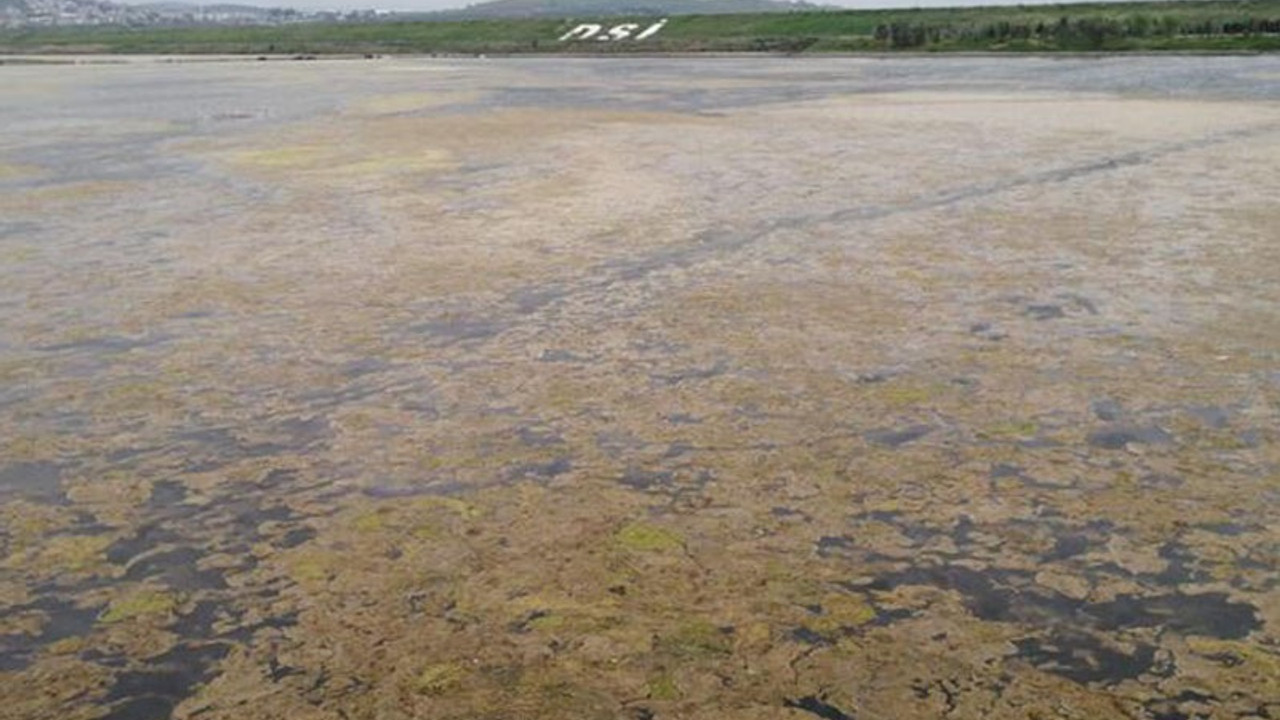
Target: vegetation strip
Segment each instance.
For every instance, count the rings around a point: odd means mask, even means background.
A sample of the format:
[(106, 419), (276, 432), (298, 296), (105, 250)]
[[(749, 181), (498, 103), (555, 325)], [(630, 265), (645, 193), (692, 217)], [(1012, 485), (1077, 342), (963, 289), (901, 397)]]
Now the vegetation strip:
[(458, 22), (385, 22), (293, 24), (288, 26), (159, 28), (93, 27), (42, 28), (0, 31), (0, 53), (115, 53), (297, 55), (353, 53), (368, 54), (483, 54), (527, 53), (614, 54), (618, 53), (966, 51), (970, 52), (1145, 51), (1262, 52), (1280, 50), (1280, 0), (1256, 2), (1156, 2), (1036, 6), (672, 16), (661, 32), (639, 41), (600, 42), (598, 38), (559, 40), (583, 22), (597, 22), (609, 27), (630, 21), (647, 28), (656, 17), (486, 20)]

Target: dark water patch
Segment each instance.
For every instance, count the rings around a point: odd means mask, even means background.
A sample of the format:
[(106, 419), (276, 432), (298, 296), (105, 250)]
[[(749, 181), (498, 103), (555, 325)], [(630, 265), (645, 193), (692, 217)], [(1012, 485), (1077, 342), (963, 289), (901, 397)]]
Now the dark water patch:
[(95, 536), (110, 533), (115, 529), (113, 526), (102, 523), (94, 514), (86, 511), (75, 511), (70, 525), (58, 534), (70, 536)]
[(1248, 533), (1262, 531), (1263, 527), (1258, 525), (1237, 523), (1237, 522), (1227, 522), (1200, 524), (1195, 527), (1219, 535), (1229, 537), (1237, 537)]
[(654, 711), (646, 707), (635, 707), (627, 709), (626, 720), (656, 720), (657, 716)]
[(878, 606), (873, 603), (873, 607), (876, 613), (874, 618), (866, 624), (869, 627), (885, 627), (901, 620), (907, 619), (916, 616), (917, 612), (906, 608), (883, 608)]
[(1031, 304), (1024, 307), (1024, 315), (1028, 316), (1037, 321), (1041, 321), (1064, 318), (1066, 315), (1061, 306), (1052, 304)]
[(881, 576), (870, 583), (869, 588), (873, 590), (893, 590), (901, 586), (924, 585), (957, 592), (961, 595), (968, 610), (980, 619), (995, 621), (1011, 621), (1019, 618), (1021, 608), (1016, 605), (1020, 592), (1002, 583), (1013, 574), (990, 569), (979, 571), (960, 566), (942, 566), (913, 567), (906, 570)]
[(816, 551), (819, 556), (824, 558), (833, 557), (847, 557), (850, 552), (854, 549), (855, 545), (854, 541), (850, 538), (846, 536), (821, 536), (816, 543)]
[(524, 616), (508, 624), (508, 631), (517, 634), (526, 634), (533, 631), (536, 621), (552, 616), (549, 611), (539, 609), (528, 612)]
[(213, 626), (222, 615), (224, 603), (216, 600), (202, 600), (195, 603), (191, 610), (179, 616), (177, 620), (167, 628), (186, 641), (205, 640), (214, 636)]
[(552, 286), (520, 289), (508, 295), (507, 299), (515, 304), (517, 312), (524, 315), (533, 314), (569, 296), (570, 291), (566, 286)]
[(361, 489), (362, 494), (370, 497), (383, 499), (402, 498), (426, 496), (450, 496), (459, 495), (477, 489), (475, 485), (454, 480), (441, 480), (431, 482), (408, 485), (392, 484), (383, 484), (368, 486)]
[(508, 475), (509, 480), (529, 478), (548, 480), (570, 472), (573, 466), (571, 459), (567, 457), (562, 457), (543, 463), (529, 463), (518, 465), (511, 469)]
[(1074, 307), (1084, 311), (1089, 315), (1096, 316), (1100, 314), (1097, 305), (1090, 299), (1077, 293), (1058, 293), (1056, 297), (1065, 301)]
[(57, 464), (49, 462), (25, 462), (6, 466), (0, 470), (0, 501), (9, 501), (19, 499), (48, 504), (65, 504), (66, 498), (61, 486), (61, 469)]
[(1081, 684), (1098, 683), (1113, 685), (1127, 679), (1136, 678), (1151, 670), (1155, 662), (1155, 646), (1139, 643), (1131, 653), (1109, 647), (1092, 635), (1068, 630), (1057, 630), (1044, 637), (1034, 637), (1014, 641), (1019, 657), (1041, 670), (1062, 676)]
[(277, 658), (272, 657), (268, 662), (268, 677), (273, 683), (277, 683), (284, 678), (292, 676), (306, 674), (303, 670), (280, 663)]
[(1090, 406), (1096, 418), (1105, 422), (1118, 422), (1124, 415), (1124, 410), (1120, 403), (1110, 398), (1095, 400)]
[(39, 637), (41, 643), (45, 644), (72, 637), (80, 637), (89, 633), (92, 629), (103, 607), (101, 604), (87, 607), (79, 607), (71, 601), (58, 598), (41, 598), (29, 606), (45, 613), (47, 620)]
[(118, 539), (108, 546), (106, 553), (107, 560), (114, 564), (123, 564), (135, 557), (150, 551), (161, 544), (176, 542), (179, 537), (171, 531), (158, 525), (152, 524), (139, 527), (131, 537)]
[(280, 549), (290, 549), (298, 546), (313, 539), (317, 534), (315, 529), (310, 527), (300, 527), (291, 529), (288, 531), (276, 541), (275, 546)]
[(135, 459), (146, 454), (155, 452), (157, 447), (131, 447), (111, 451), (105, 455), (106, 460), (113, 464), (118, 464)]
[(785, 637), (789, 640), (798, 644), (813, 646), (826, 646), (833, 645), (834, 641), (830, 638), (809, 628), (801, 626), (792, 629), (786, 633)]
[(992, 492), (996, 492), (1000, 489), (997, 480), (1006, 479), (1015, 479), (1023, 486), (1031, 489), (1046, 490), (1065, 490), (1075, 488), (1074, 483), (1059, 483), (1039, 480), (1029, 475), (1019, 466), (999, 462), (990, 469), (988, 476), (991, 481), (989, 487)]
[(358, 378), (367, 375), (374, 374), (388, 370), (392, 366), (386, 360), (374, 357), (365, 357), (343, 363), (340, 370), (344, 377), (351, 378)]
[(1091, 543), (1089, 536), (1081, 534), (1068, 534), (1057, 538), (1053, 549), (1042, 556), (1042, 560), (1048, 562), (1064, 560), (1083, 554), (1088, 551)]
[(117, 673), (106, 697), (107, 701), (124, 701), (105, 717), (132, 720), (157, 720), (170, 717), (174, 707), (194, 693), (197, 687), (213, 675), (212, 667), (229, 653), (229, 646), (222, 644), (187, 645), (183, 644), (147, 662), (139, 670)]
[(261, 538), (257, 528), (265, 522), (287, 522), (299, 519), (295, 512), (288, 506), (284, 504), (276, 504), (265, 508), (260, 506), (253, 500), (244, 500), (236, 503), (237, 507), (228, 508), (231, 519), (231, 531), (234, 537), (255, 540)]
[(927, 425), (916, 425), (901, 429), (887, 429), (873, 430), (865, 433), (866, 440), (879, 445), (895, 448), (918, 440), (932, 432), (933, 428)]
[(187, 489), (185, 485), (179, 482), (171, 480), (162, 480), (153, 484), (147, 503), (153, 508), (163, 508), (182, 503), (187, 498)]
[(1247, 603), (1230, 601), (1225, 593), (1184, 594), (1180, 593), (1145, 596), (1122, 595), (1111, 601), (1093, 603), (1064, 596), (1056, 591), (1033, 584), (1029, 571), (993, 569), (980, 571), (960, 566), (937, 565), (916, 567), (875, 578), (867, 588), (874, 590), (891, 590), (903, 586), (918, 585), (931, 586), (959, 593), (967, 610), (982, 620), (1040, 625), (1066, 620), (1078, 626), (1085, 626), (1104, 631), (1118, 631), (1136, 628), (1158, 627), (1184, 634), (1237, 640), (1262, 626), (1256, 609)]
[(1263, 435), (1261, 431), (1254, 429), (1250, 429), (1242, 432), (1237, 435), (1235, 440), (1239, 447), (1243, 449), (1253, 449), (1259, 447), (1263, 441)]
[(580, 355), (564, 350), (553, 350), (547, 349), (538, 358), (539, 362), (556, 363), (585, 363), (590, 361), (589, 357)]
[(825, 720), (854, 720), (854, 716), (846, 713), (837, 707), (816, 696), (809, 695), (795, 699), (784, 699), (784, 707), (803, 711)]
[(262, 630), (283, 630), (297, 625), (298, 615), (297, 610), (281, 615), (267, 618), (256, 623), (241, 626), (218, 635), (218, 639), (236, 643), (247, 643), (251, 641), (256, 633)]
[(0, 635), (0, 672), (19, 672), (29, 667), (32, 661), (33, 649), (29, 647), (23, 648), (16, 647), (25, 636), (17, 634)]
[(811, 520), (811, 516), (804, 512), (793, 508), (782, 506), (776, 506), (771, 508), (770, 513), (773, 517), (781, 519), (790, 518), (800, 518), (807, 522)]
[(273, 442), (263, 442), (265, 443), (244, 444), (240, 445), (236, 448), (238, 457), (234, 459), (270, 457), (293, 451), (293, 447), (289, 445)]
[(617, 480), (618, 483), (631, 489), (643, 492), (673, 494), (678, 495), (703, 490), (715, 477), (709, 470), (687, 468), (683, 469), (658, 471), (628, 468)]
[(304, 449), (331, 437), (332, 432), (328, 418), (321, 416), (287, 418), (272, 425), (268, 432), (283, 444), (289, 450), (297, 450)]
[(1152, 473), (1145, 475), (1139, 479), (1139, 486), (1145, 489), (1158, 490), (1165, 490), (1179, 488), (1184, 484), (1184, 479), (1173, 475), (1161, 473)]
[(1117, 630), (1140, 627), (1161, 627), (1186, 635), (1196, 635), (1227, 639), (1239, 639), (1260, 628), (1262, 624), (1255, 607), (1244, 602), (1231, 602), (1225, 592), (1189, 595), (1180, 593), (1158, 596), (1143, 596), (1121, 595), (1112, 601), (1085, 605), (1082, 611), (1094, 620), (1096, 626), (1104, 630)]
[(543, 448), (564, 445), (564, 438), (552, 428), (523, 426), (517, 431), (517, 435), (522, 443), (528, 446)]
[(101, 717), (100, 720), (165, 720), (170, 717), (177, 703), (171, 699), (151, 696), (127, 700), (113, 708), (109, 713)]
[(298, 477), (297, 471), (288, 469), (276, 468), (267, 472), (254, 484), (257, 489), (264, 490), (274, 490), (282, 487)]
[(204, 570), (197, 569), (197, 564), (205, 553), (193, 547), (177, 547), (172, 549), (144, 555), (126, 565), (125, 578), (131, 580), (139, 580), (152, 577), (160, 577), (166, 585), (175, 590), (187, 592), (202, 590), (226, 589), (227, 585), (221, 571), (212, 569)]
[(112, 648), (104, 649), (96, 647), (91, 647), (78, 655), (81, 660), (109, 668), (122, 668), (127, 666), (130, 662), (128, 657), (123, 654), (116, 648)]
[(1157, 426), (1122, 426), (1096, 431), (1088, 435), (1087, 440), (1091, 446), (1104, 449), (1124, 449), (1128, 444), (1143, 445), (1166, 445), (1173, 442), (1172, 436)]
[(709, 368), (696, 368), (665, 374), (653, 374), (649, 377), (657, 382), (669, 385), (678, 385), (688, 381), (693, 381), (710, 379), (724, 374), (727, 369), (727, 364), (723, 362), (718, 362)]
[(40, 225), (34, 222), (26, 221), (0, 221), (0, 239), (6, 239), (23, 235), (34, 235), (41, 229)]
[(867, 373), (860, 373), (855, 376), (855, 381), (861, 384), (880, 384), (887, 381), (899, 373), (891, 371), (874, 371)]
[(69, 600), (47, 594), (28, 604), (7, 608), (3, 615), (32, 611), (39, 611), (46, 617), (38, 635), (14, 634), (0, 636), (0, 671), (20, 671), (29, 666), (35, 655), (42, 647), (67, 638), (81, 637), (90, 633), (103, 606), (97, 605), (84, 608), (79, 607)]
[(675, 483), (675, 471), (653, 471), (630, 468), (618, 479), (618, 483), (634, 490), (649, 491), (672, 487)]
[(490, 319), (460, 316), (443, 318), (417, 324), (409, 328), (411, 332), (426, 335), (438, 346), (452, 345), (461, 342), (483, 340), (493, 337), (508, 329), (510, 323)]
[(990, 479), (1017, 478), (1022, 478), (1024, 470), (1020, 466), (1004, 463), (998, 463), (993, 465), (988, 475)]
[(1195, 567), (1198, 563), (1197, 559), (1183, 543), (1177, 540), (1171, 540), (1160, 547), (1158, 554), (1160, 558), (1167, 561), (1166, 568), (1159, 573), (1147, 578), (1157, 584), (1171, 586), (1206, 582), (1212, 579), (1208, 573)]
[(1230, 423), (1232, 414), (1229, 410), (1216, 406), (1192, 406), (1186, 408), (1186, 412), (1209, 427), (1215, 429), (1225, 429)]
[[(175, 438), (175, 442), (196, 446), (187, 450), (185, 455), (189, 460), (185, 469), (190, 472), (208, 472), (217, 470), (237, 460), (275, 456), (290, 451), (290, 446), (276, 442), (249, 443), (244, 441), (228, 428), (208, 428), (180, 433)], [(305, 446), (307, 442), (294, 442), (291, 438), (290, 442), (297, 447)]]
[(968, 328), (969, 333), (985, 340), (996, 342), (1006, 339), (1009, 335), (995, 327), (990, 323), (984, 322), (972, 323)]
[(167, 335), (145, 335), (138, 337), (116, 336), (105, 336), (84, 339), (58, 344), (37, 347), (36, 350), (43, 352), (56, 352), (89, 350), (98, 353), (120, 353), (155, 346), (172, 338)]
[(695, 448), (691, 445), (685, 442), (676, 442), (670, 444), (663, 456), (663, 459), (675, 459), (692, 452)]

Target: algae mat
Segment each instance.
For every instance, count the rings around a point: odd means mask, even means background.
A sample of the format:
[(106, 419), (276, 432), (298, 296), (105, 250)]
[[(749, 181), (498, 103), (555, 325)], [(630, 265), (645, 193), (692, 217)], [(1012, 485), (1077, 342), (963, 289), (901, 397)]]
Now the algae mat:
[(230, 62), (0, 67), (0, 717), (17, 719), (476, 718), (1162, 719), (1280, 717), (1280, 186), (1280, 59), (1242, 58), (739, 60)]

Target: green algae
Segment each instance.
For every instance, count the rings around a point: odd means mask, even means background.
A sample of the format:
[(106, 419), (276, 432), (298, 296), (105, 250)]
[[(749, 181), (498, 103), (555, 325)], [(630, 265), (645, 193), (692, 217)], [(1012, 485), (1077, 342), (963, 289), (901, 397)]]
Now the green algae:
[(105, 552), (111, 541), (111, 537), (99, 536), (59, 536), (47, 541), (31, 564), (35, 567), (47, 568), (55, 572), (82, 572), (94, 569), (106, 564)]
[(684, 547), (684, 539), (675, 532), (661, 527), (640, 522), (634, 522), (623, 527), (616, 533), (615, 538), (622, 547), (629, 550), (659, 552), (677, 550)]
[(653, 700), (664, 701), (672, 701), (680, 699), (682, 694), (678, 685), (674, 677), (668, 673), (662, 673), (653, 678), (647, 683), (646, 688), (647, 696)]
[(360, 533), (371, 533), (381, 531), (387, 527), (386, 512), (380, 509), (363, 514), (355, 518), (352, 523), (353, 530)]
[(978, 431), (978, 436), (987, 439), (1006, 439), (1035, 437), (1039, 430), (1038, 423), (1028, 420), (1013, 420), (986, 426)]
[(820, 610), (818, 616), (806, 622), (805, 626), (818, 634), (829, 635), (864, 625), (875, 619), (877, 614), (874, 608), (860, 597), (846, 594), (830, 594), (823, 597), (819, 604)]
[(127, 596), (113, 600), (99, 616), (99, 621), (105, 624), (112, 624), (145, 617), (171, 614), (180, 603), (178, 596), (170, 592), (148, 589), (144, 589)]
[(732, 637), (730, 633), (705, 620), (693, 620), (682, 623), (670, 634), (660, 636), (656, 644), (658, 651), (678, 657), (689, 659), (698, 659), (726, 655), (732, 651)]
[(415, 691), (424, 695), (441, 695), (459, 685), (465, 674), (465, 670), (460, 664), (448, 662), (428, 665), (418, 674), (414, 684)]
[(545, 613), (529, 620), (524, 624), (530, 629), (540, 631), (553, 631), (562, 628), (566, 625), (567, 619), (565, 616), (554, 613)]

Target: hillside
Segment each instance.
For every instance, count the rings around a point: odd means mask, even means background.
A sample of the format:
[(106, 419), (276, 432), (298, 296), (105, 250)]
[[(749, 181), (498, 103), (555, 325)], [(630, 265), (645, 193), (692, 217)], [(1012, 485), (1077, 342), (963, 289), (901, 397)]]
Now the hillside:
[(457, 10), (442, 11), (423, 15), (424, 19), (465, 20), (517, 18), (617, 17), (622, 16), (639, 17), (705, 14), (709, 15), (811, 11), (823, 10), (823, 6), (803, 1), (787, 2), (776, 0), (492, 0)]
[(128, 4), (106, 0), (0, 0), (0, 28), (26, 28), (84, 26), (107, 26), (130, 27), (209, 25), (275, 25), (298, 22), (364, 20), (372, 19), (376, 15), (371, 11), (340, 13), (329, 11), (303, 11), (287, 8), (237, 4), (202, 4), (164, 0), (147, 4)]
[(624, 20), (591, 16), (568, 18), (483, 19), (460, 22), (298, 22), (256, 27), (55, 27), (0, 31), (0, 53), (238, 53), (258, 55), (437, 53), (476, 54), (557, 53), (588, 54), (726, 52), (884, 52), (889, 51), (964, 52), (1118, 52), (1135, 51), (1280, 52), (1280, 0), (1181, 0), (1177, 2), (1141, 2), (1062, 5), (671, 16), (655, 34), (613, 37), (611, 26), (651, 28), (664, 12)]

